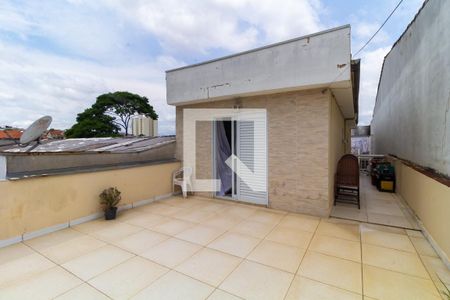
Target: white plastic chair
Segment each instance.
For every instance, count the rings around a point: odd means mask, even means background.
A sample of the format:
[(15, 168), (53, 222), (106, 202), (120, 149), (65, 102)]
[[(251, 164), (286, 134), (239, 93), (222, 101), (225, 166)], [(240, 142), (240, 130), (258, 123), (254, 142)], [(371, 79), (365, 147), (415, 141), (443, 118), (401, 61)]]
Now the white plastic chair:
[(173, 179), (172, 192), (174, 193), (175, 189), (175, 185), (179, 185), (180, 186), (182, 190), (183, 196), (185, 199), (187, 196), (187, 192), (190, 190), (192, 193), (192, 185), (191, 180), (192, 172), (193, 172), (191, 167), (183, 167), (173, 172)]

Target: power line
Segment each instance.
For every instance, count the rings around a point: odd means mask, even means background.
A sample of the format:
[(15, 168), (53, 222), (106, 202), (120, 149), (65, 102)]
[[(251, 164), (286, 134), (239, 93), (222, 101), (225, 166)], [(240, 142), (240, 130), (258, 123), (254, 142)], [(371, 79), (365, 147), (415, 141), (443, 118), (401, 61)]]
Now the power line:
[[(380, 26), (378, 29), (362, 47), (353, 55), (351, 56), (353, 57), (359, 54), (372, 40), (379, 32), (384, 26), (391, 17), (395, 12), (404, 0), (400, 0), (398, 3), (385, 20)], [(328, 87), (330, 87), (345, 71), (349, 68), (351, 64), (350, 65), (346, 65), (338, 75), (329, 83)]]
[(364, 45), (355, 53), (355, 56), (359, 54), (372, 40), (379, 32), (391, 17), (395, 12), (399, 6), (400, 6), (403, 1), (404, 0), (400, 0), (396, 6), (388, 16), (378, 29)]

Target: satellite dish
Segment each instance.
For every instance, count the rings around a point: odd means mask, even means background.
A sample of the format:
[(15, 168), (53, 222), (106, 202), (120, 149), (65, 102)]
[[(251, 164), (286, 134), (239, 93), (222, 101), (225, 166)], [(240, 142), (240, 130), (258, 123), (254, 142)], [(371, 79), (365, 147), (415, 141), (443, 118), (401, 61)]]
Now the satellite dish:
[(39, 142), (39, 140), (43, 133), (47, 130), (50, 125), (53, 119), (49, 116), (45, 116), (40, 118), (34, 122), (25, 130), (20, 138), (20, 139), (19, 143), (23, 145), (29, 144), (30, 142), (35, 141)]

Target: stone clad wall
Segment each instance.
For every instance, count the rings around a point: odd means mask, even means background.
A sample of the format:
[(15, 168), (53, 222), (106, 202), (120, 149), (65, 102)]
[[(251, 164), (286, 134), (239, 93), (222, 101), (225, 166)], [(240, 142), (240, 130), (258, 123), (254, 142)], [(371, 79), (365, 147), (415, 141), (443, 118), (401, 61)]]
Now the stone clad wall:
[(350, 126), (345, 127), (345, 121), (340, 110), (333, 96), (330, 100), (330, 123), (329, 145), (330, 143), (329, 152), (329, 195), (330, 205), (333, 205), (334, 199), (334, 179), (337, 168), (338, 161), (344, 154), (350, 152), (350, 137), (351, 135)]
[[(296, 212), (310, 213), (315, 215), (328, 216), (330, 208), (329, 187), (329, 158), (330, 104), (331, 97), (328, 91), (324, 93), (319, 90), (310, 90), (308, 91), (292, 92), (204, 103), (177, 107), (177, 158), (182, 159), (182, 146), (183, 108), (231, 108), (238, 103), (241, 108), (266, 108), (268, 119), (268, 170), (269, 192), (269, 206), (272, 208)], [(201, 122), (197, 127), (197, 177), (203, 179), (212, 178), (212, 131), (212, 125), (207, 122)]]

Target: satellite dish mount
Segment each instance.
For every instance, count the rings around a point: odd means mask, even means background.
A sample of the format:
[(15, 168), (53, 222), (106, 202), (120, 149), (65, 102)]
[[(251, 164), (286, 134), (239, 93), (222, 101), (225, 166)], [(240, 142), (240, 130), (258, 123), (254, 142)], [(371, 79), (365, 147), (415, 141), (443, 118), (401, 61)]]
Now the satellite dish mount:
[(36, 145), (31, 148), (30, 150), (34, 149), (39, 143), (40, 145), (40, 139), (43, 133), (47, 130), (50, 125), (52, 121), (52, 117), (50, 116), (44, 116), (33, 122), (22, 134), (18, 143), (16, 142), (19, 146), (24, 147), (28, 146), (28, 145), (34, 141), (36, 141)]

